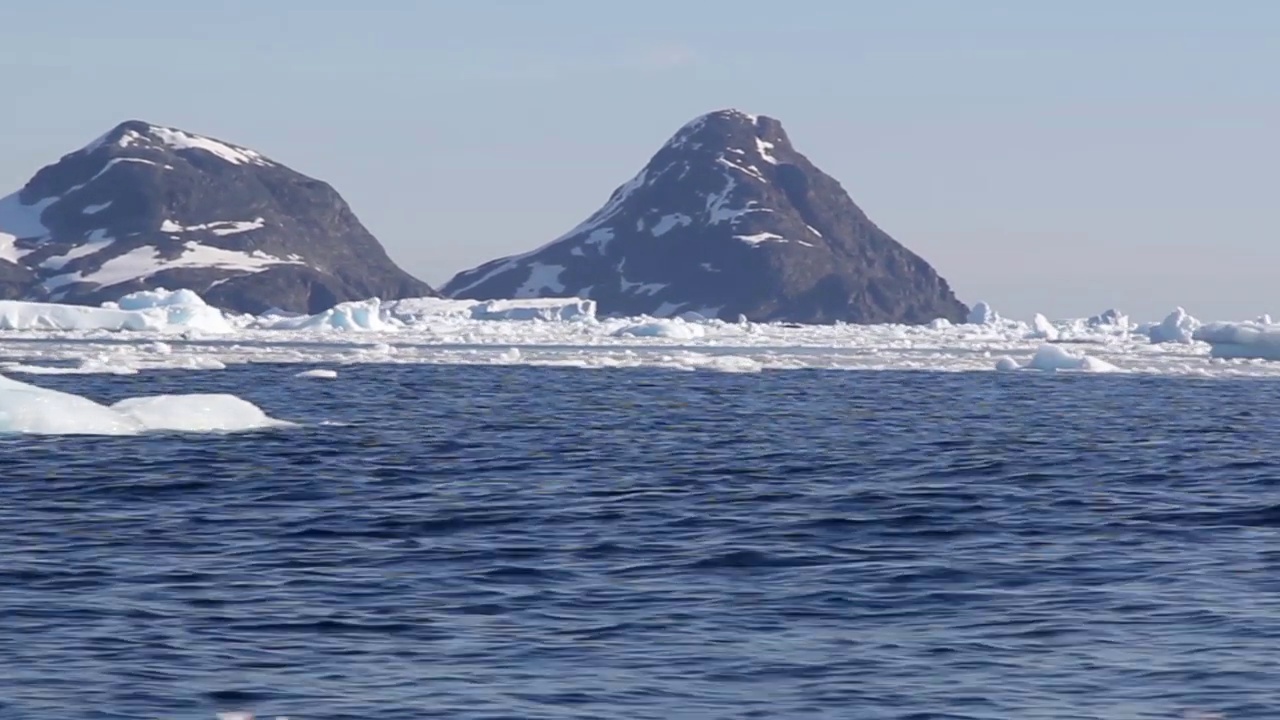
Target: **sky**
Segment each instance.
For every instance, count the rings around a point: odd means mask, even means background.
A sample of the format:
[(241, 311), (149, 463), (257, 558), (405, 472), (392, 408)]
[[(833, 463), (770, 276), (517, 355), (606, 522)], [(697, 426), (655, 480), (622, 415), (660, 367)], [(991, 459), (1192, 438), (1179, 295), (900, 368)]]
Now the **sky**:
[(838, 180), (873, 221), (933, 265), (969, 305), (984, 299), (1007, 317), (1080, 317), (1114, 306), (1138, 319), (1159, 319), (1177, 305), (1204, 319), (1245, 319), (1280, 311), (1280, 231), (1275, 214), (1280, 184), (1280, 3), (1263, 0), (1080, 0), (1063, 4), (1022, 0), (760, 1), (433, 0), (350, 3), (330, 0), (44, 0), (0, 4), (0, 68), (7, 100), (0, 122), (0, 195), (19, 187), (37, 170), (128, 119), (148, 120), (248, 146), (336, 187), (399, 265), (435, 285), (480, 262), (538, 247), (578, 224), (639, 169), (682, 124), (704, 112), (731, 107), (780, 119), (797, 149)]

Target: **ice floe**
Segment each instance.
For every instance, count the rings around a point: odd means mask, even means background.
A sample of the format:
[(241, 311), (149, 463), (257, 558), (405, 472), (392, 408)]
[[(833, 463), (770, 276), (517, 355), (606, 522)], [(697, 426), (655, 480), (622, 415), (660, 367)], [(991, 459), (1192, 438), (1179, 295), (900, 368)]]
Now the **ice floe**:
[(940, 320), (924, 325), (806, 325), (718, 320), (716, 309), (667, 317), (604, 317), (590, 299), (556, 298), (477, 301), (428, 298), (347, 302), (311, 316), (272, 312), (257, 316), (226, 314), (206, 304), (197, 293), (179, 289), (134, 293), (99, 308), (43, 303), (0, 301), (0, 373), (34, 375), (105, 373), (125, 374), (162, 369), (220, 369), (232, 364), (267, 363), (322, 365), (337, 371), (354, 364), (514, 364), (590, 368), (660, 367), (672, 369), (747, 372), (794, 369), (980, 371), (1023, 369), (1205, 376), (1279, 376), (1280, 327), (1263, 321), (1202, 324), (1181, 308), (1162, 321), (1135, 323), (1115, 309), (1089, 317), (1053, 320), (1037, 313), (1016, 320), (981, 304), (965, 324)]
[(108, 406), (78, 395), (40, 387), (0, 376), (0, 432), (45, 435), (135, 435), (147, 432), (222, 432), (243, 431), (290, 426), (287, 422), (271, 418), (255, 405), (232, 395), (215, 394), (160, 395), (125, 399)]

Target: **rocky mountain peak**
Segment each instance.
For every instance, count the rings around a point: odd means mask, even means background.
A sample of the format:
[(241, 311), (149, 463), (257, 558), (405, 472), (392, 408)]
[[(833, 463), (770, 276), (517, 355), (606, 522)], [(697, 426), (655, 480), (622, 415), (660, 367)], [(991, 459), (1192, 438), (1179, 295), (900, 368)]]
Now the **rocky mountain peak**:
[(136, 290), (180, 286), (203, 294), (213, 303), (235, 310), (259, 312), (272, 308), (316, 313), (344, 300), (434, 295), (434, 291), (396, 266), (332, 187), (294, 171), (253, 150), (221, 140), (139, 120), (120, 123), (88, 145), (39, 170), (21, 190), (0, 200), (0, 262), (18, 266), (0, 273), (0, 296), (95, 304)]
[(823, 173), (795, 149), (778, 119), (721, 109), (687, 122), (664, 144), (637, 175), (614, 191), (603, 207), (565, 235), (529, 253), (498, 259), (457, 275), (443, 288), (446, 294), (462, 298), (578, 296), (597, 300), (601, 313), (667, 315), (691, 312), (731, 319), (743, 315), (754, 320), (885, 322), (926, 322), (939, 317), (962, 322), (968, 311), (931, 267), (870, 222), (837, 181)]

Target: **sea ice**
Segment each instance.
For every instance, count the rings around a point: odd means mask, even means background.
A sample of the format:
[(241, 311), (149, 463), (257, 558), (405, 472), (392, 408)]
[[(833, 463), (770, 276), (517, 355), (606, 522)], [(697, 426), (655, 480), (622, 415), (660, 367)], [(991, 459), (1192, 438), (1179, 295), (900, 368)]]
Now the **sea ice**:
[(218, 394), (163, 395), (126, 399), (107, 407), (85, 397), (31, 385), (0, 376), (0, 432), (48, 435), (133, 435), (149, 431), (205, 432), (226, 431), (244, 431), (292, 425), (269, 417), (255, 405), (232, 395)]
[(357, 331), (392, 331), (401, 325), (397, 320), (383, 316), (380, 299), (374, 298), (369, 300), (344, 302), (315, 315), (293, 318), (259, 319), (259, 327), (277, 330), (334, 330)]
[(313, 370), (301, 371), (294, 376), (300, 378), (323, 379), (335, 379), (339, 376), (335, 370), (329, 369), (311, 369)]
[(1026, 365), (1018, 365), (1011, 357), (1001, 357), (996, 364), (996, 370), (1031, 369), (1045, 371), (1080, 371), (1098, 373), (1119, 371), (1118, 367), (1107, 362), (1087, 355), (1073, 353), (1060, 346), (1047, 344), (1039, 347), (1034, 355)]
[(971, 325), (992, 325), (1000, 322), (1000, 317), (990, 305), (984, 301), (980, 301), (973, 306), (967, 319), (967, 323)]
[(1187, 314), (1183, 308), (1178, 307), (1165, 318), (1162, 322), (1147, 329), (1147, 334), (1151, 342), (1157, 344), (1166, 343), (1192, 344), (1196, 329), (1200, 327), (1200, 322), (1193, 317)]
[(686, 322), (677, 318), (673, 319), (663, 319), (627, 325), (616, 330), (613, 335), (619, 337), (626, 336), (637, 337), (664, 338), (682, 340), (690, 340), (705, 336), (705, 330), (703, 326)]
[(1247, 359), (1280, 360), (1280, 326), (1255, 322), (1251, 323), (1223, 323), (1209, 323), (1197, 329), (1193, 339), (1207, 343), (1211, 346), (1210, 353), (1212, 357), (1226, 359)]

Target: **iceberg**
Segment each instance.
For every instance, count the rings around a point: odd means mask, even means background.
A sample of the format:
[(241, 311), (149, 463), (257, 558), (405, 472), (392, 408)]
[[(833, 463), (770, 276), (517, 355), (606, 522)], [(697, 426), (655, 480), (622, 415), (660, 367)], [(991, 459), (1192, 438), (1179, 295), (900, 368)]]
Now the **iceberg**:
[(993, 325), (999, 323), (1001, 319), (998, 313), (985, 301), (980, 301), (972, 307), (967, 320), (967, 324), (974, 325)]
[(1200, 326), (1200, 322), (1188, 314), (1182, 307), (1177, 307), (1161, 323), (1147, 328), (1147, 334), (1152, 344), (1174, 343), (1185, 344), (1191, 344), (1194, 339), (1194, 333)]
[(103, 303), (103, 308), (139, 312), (163, 318), (165, 326), (219, 333), (230, 332), (233, 328), (221, 311), (207, 304), (199, 294), (187, 289), (169, 291), (163, 288), (129, 293), (113, 303)]
[(705, 335), (705, 328), (698, 324), (687, 323), (680, 319), (664, 319), (627, 325), (618, 329), (613, 333), (613, 337), (637, 337), (664, 338), (682, 340), (690, 340), (700, 338)]
[(31, 385), (0, 376), (0, 432), (45, 435), (131, 435), (159, 431), (186, 432), (233, 432), (292, 426), (287, 422), (271, 418), (256, 405), (232, 395), (214, 394), (163, 395), (125, 399), (108, 407), (81, 396)]
[(1045, 345), (1040, 346), (1026, 365), (1020, 365), (1011, 357), (1002, 357), (997, 362), (995, 368), (1001, 371), (1006, 371), (1026, 369), (1046, 371), (1078, 371), (1095, 373), (1116, 372), (1121, 369), (1105, 361), (1086, 355), (1073, 353), (1057, 345)]
[(390, 331), (398, 328), (403, 324), (391, 318), (385, 317), (382, 311), (381, 301), (376, 297), (365, 301), (351, 301), (340, 303), (329, 309), (315, 315), (292, 318), (259, 319), (259, 327), (275, 330), (331, 330), (354, 331)]
[(1247, 359), (1280, 360), (1280, 326), (1260, 322), (1242, 323), (1232, 323), (1223, 322), (1204, 325), (1195, 331), (1193, 339), (1209, 344), (1211, 357), (1226, 359)]
[(1028, 337), (1032, 339), (1041, 339), (1049, 341), (1055, 341), (1059, 339), (1060, 331), (1042, 314), (1038, 313), (1033, 317), (1032, 330)]
[(128, 294), (115, 302), (105, 303), (100, 307), (6, 300), (0, 302), (0, 330), (70, 331), (186, 331), (193, 330), (222, 333), (231, 331), (232, 327), (221, 311), (206, 304), (200, 296), (188, 290), (169, 291), (159, 289)]

